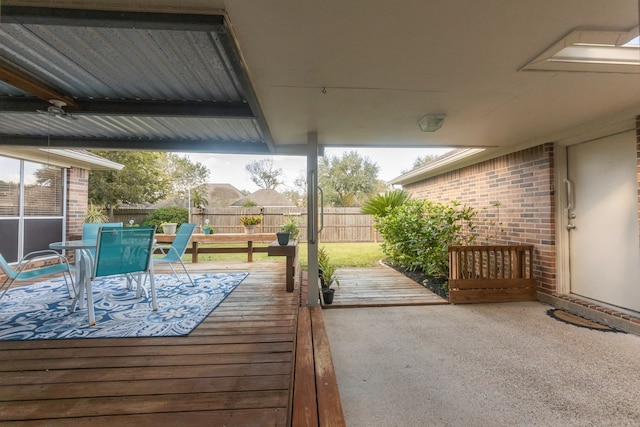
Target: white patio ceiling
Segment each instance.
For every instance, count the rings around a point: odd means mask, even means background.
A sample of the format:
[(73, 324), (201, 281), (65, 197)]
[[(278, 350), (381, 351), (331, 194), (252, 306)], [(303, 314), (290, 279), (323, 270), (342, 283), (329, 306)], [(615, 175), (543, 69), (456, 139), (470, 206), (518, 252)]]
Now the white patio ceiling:
[[(0, 66), (17, 67), (26, 75), (78, 103), (78, 109), (68, 108), (79, 120), (51, 120), (34, 111), (47, 105), (14, 85), (0, 83), (0, 145), (47, 144), (62, 147), (261, 153), (302, 153), (309, 132), (317, 132), (320, 145), (333, 146), (446, 147), (508, 147), (573, 137), (578, 128), (626, 127), (640, 111), (640, 74), (540, 71), (519, 71), (526, 64), (575, 28), (626, 31), (639, 25), (638, 0), (550, 0), (520, 1), (498, 0), (396, 1), (334, 0), (126, 1), (59, 1), (55, 2), (56, 7), (76, 8), (76, 14), (66, 14), (61, 28), (48, 16), (26, 31), (37, 38), (4, 30), (11, 22), (10, 12), (0, 19), (0, 47), (16, 39), (14, 54), (1, 49)], [(432, 134), (421, 132), (416, 122), (426, 114), (446, 114), (444, 126)], [(77, 14), (77, 9), (140, 12), (132, 20), (135, 31), (108, 14)], [(3, 12), (21, 11), (12, 7), (52, 5), (49, 1), (2, 1)], [(41, 61), (31, 70), (19, 56), (32, 55)], [(149, 13), (183, 13), (167, 20)]]

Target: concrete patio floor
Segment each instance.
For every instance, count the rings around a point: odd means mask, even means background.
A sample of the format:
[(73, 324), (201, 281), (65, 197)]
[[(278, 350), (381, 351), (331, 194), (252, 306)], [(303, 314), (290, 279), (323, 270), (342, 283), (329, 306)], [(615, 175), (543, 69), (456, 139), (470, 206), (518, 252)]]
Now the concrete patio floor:
[(347, 425), (351, 427), (365, 426), (640, 426), (640, 335), (597, 331), (563, 323), (545, 314), (552, 307), (538, 302), (498, 304), (360, 308), (323, 311)]

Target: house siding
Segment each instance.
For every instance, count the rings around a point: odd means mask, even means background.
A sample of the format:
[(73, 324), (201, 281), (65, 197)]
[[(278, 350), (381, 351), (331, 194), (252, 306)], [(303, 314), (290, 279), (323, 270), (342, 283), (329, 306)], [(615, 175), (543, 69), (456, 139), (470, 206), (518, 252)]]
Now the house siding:
[[(534, 276), (538, 281), (539, 291), (553, 294), (556, 290), (555, 194), (554, 185), (554, 144), (548, 143), (492, 159), (409, 184), (405, 185), (404, 189), (412, 194), (412, 197), (439, 202), (458, 201), (465, 205), (478, 209), (478, 242), (489, 242), (497, 244), (530, 244), (535, 246), (533, 265)], [(492, 205), (497, 203), (501, 204), (497, 208)]]

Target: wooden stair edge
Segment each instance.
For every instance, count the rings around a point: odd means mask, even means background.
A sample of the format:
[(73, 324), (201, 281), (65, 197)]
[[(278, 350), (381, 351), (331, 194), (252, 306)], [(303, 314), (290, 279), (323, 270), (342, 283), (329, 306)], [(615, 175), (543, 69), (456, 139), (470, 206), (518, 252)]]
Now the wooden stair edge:
[(315, 369), (315, 378), (318, 413), (318, 425), (329, 427), (341, 427), (346, 425), (342, 406), (328, 338), (323, 318), (322, 309), (320, 306), (309, 307), (311, 322), (311, 327), (313, 346), (313, 354)]
[(308, 307), (299, 307), (295, 357), (295, 365), (293, 383), (292, 416), (292, 426), (318, 426), (318, 413), (315, 382), (315, 373), (310, 311)]

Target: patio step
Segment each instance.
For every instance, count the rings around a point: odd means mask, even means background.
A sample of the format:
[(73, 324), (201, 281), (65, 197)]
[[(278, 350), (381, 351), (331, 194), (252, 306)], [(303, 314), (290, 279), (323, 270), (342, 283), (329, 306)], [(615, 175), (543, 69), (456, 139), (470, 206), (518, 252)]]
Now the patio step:
[(328, 339), (320, 307), (300, 307), (299, 311), (297, 332), (292, 421), (292, 426), (326, 426), (337, 427), (346, 426)]

